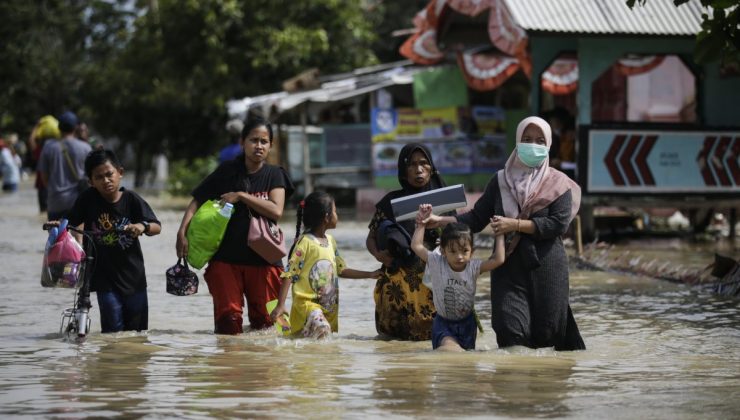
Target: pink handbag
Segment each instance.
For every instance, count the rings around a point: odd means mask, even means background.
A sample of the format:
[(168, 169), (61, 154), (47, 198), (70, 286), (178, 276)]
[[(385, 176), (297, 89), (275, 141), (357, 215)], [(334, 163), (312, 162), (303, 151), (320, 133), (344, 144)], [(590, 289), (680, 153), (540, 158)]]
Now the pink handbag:
[(269, 263), (274, 263), (280, 260), (287, 254), (285, 245), (283, 232), (277, 225), (268, 219), (257, 215), (251, 215), (250, 211), (251, 218), (248, 236), (248, 246)]

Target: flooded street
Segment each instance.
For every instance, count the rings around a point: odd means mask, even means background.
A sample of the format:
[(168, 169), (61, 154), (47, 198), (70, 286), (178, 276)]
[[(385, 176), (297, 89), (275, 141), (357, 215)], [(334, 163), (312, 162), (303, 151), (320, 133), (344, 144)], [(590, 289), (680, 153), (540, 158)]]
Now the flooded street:
[[(429, 342), (378, 341), (374, 327), (373, 280), (340, 280), (340, 332), (325, 342), (277, 338), (274, 329), (235, 337), (213, 335), (212, 301), (200, 271), (200, 291), (192, 297), (166, 295), (164, 271), (176, 262), (173, 243), (182, 212), (156, 207), (160, 200), (150, 201), (163, 224), (163, 234), (142, 240), (149, 286), (149, 332), (100, 335), (99, 313), (93, 297), (92, 333), (83, 345), (65, 342), (58, 333), (61, 311), (73, 303), (72, 289), (43, 289), (38, 282), (45, 238), (33, 191), (27, 183), (17, 194), (0, 196), (0, 254), (3, 260), (0, 283), (4, 297), (0, 302), (0, 416), (5, 417), (147, 417), (151, 418), (270, 417), (431, 417), (736, 418), (740, 412), (740, 310), (737, 300), (713, 296), (708, 289), (604, 272), (576, 271), (571, 272), (571, 303), (588, 351), (559, 353), (552, 350), (498, 350), (491, 328), (488, 275), (480, 278), (476, 305), (486, 331), (478, 338), (476, 351), (459, 354), (434, 353)], [(366, 221), (340, 220), (338, 229), (333, 232), (350, 268), (373, 269), (379, 265), (365, 250)], [(712, 260), (714, 245), (695, 246), (674, 240), (656, 243), (627, 245), (631, 252), (649, 252), (685, 264), (702, 267)], [(281, 223), (288, 237), (293, 235), (295, 223), (291, 219)]]

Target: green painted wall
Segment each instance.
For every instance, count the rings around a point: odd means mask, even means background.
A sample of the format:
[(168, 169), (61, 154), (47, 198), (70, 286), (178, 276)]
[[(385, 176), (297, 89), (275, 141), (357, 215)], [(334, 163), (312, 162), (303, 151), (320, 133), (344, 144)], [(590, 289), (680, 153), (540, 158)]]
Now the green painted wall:
[(700, 109), (703, 117), (704, 124), (709, 127), (740, 127), (740, 102), (737, 97), (740, 93), (740, 76), (726, 77), (724, 78), (720, 77), (718, 63), (715, 63), (703, 66), (704, 76), (702, 88), (700, 91), (702, 102)]

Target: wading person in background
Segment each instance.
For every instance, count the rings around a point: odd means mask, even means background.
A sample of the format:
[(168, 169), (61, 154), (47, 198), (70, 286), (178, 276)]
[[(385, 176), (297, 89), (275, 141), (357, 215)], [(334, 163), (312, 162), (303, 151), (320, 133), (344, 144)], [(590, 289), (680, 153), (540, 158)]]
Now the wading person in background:
[(59, 116), (59, 130), (63, 138), (56, 141), (48, 141), (44, 144), (38, 164), (38, 169), (47, 192), (47, 198), (48, 220), (58, 220), (66, 216), (67, 212), (71, 209), (80, 192), (79, 188), (80, 180), (85, 180), (84, 160), (92, 149), (86, 142), (76, 138), (74, 134), (78, 123), (75, 113), (68, 111)]
[(505, 168), (492, 177), (485, 190), (470, 212), (456, 217), (443, 217), (432, 215), (425, 221), (430, 225), (436, 226), (458, 221), (466, 224), (475, 232), (479, 232), (494, 218), (492, 225), (495, 236), (502, 234), (506, 236), (506, 259), (503, 265), (491, 273), (492, 324), (500, 347), (520, 345), (532, 348), (553, 347), (557, 350), (577, 350), (586, 349), (569, 305), (569, 288), (568, 259), (561, 239), (578, 210), (581, 196), (580, 187), (562, 173), (549, 167), (548, 151), (551, 144), (551, 131), (548, 123), (538, 117), (528, 117), (518, 124), (515, 151), (508, 159)]
[(282, 217), (286, 199), (295, 191), (292, 182), (283, 168), (267, 164), (266, 160), (273, 144), (272, 124), (260, 117), (252, 117), (244, 125), (241, 141), (242, 153), (235, 158), (222, 164), (192, 191), (193, 198), (186, 211), (177, 234), (176, 252), (179, 258), (186, 258), (188, 251), (187, 230), (193, 216), (201, 204), (210, 199), (234, 204), (235, 211), (229, 221), (219, 248), (209, 262), (204, 276), (213, 299), (215, 332), (219, 334), (239, 334), (243, 332), (243, 310), (245, 296), (247, 301), (249, 322), (252, 329), (261, 329), (271, 326), (272, 322), (266, 308), (266, 303), (277, 298), (281, 285), (282, 261), (271, 263), (266, 261), (247, 245), (251, 213), (255, 217), (265, 217), (276, 222)]
[[(421, 144), (412, 143), (403, 146), (398, 159), (398, 179), (402, 189), (390, 192), (376, 204), (376, 210), (370, 223), (366, 244), (369, 251), (383, 266), (383, 273), (377, 281), (374, 291), (376, 329), (379, 334), (392, 338), (406, 340), (429, 340), (435, 311), (431, 290), (421, 283), (426, 264), (411, 251), (411, 236), (415, 228), (415, 220), (409, 220), (396, 223), (390, 200), (443, 187), (445, 184), (433, 163), (430, 152)], [(441, 229), (426, 229), (423, 238), (424, 246), (431, 251), (436, 247)], [(382, 250), (381, 243), (394, 244)]]
[(42, 176), (38, 169), (38, 164), (44, 145), (48, 140), (61, 138), (57, 119), (50, 115), (48, 115), (39, 119), (29, 138), (29, 156), (28, 163), (31, 170), (36, 172), (34, 187), (37, 189), (37, 196), (40, 214), (47, 211), (47, 190), (42, 178)]
[(11, 144), (4, 139), (0, 137), (0, 174), (2, 177), (2, 190), (5, 192), (13, 192), (17, 190), (20, 179), (22, 163), (20, 157), (16, 152)]
[(241, 141), (241, 134), (244, 125), (242, 121), (238, 119), (232, 119), (226, 123), (226, 130), (228, 134), (230, 144), (221, 149), (219, 156), (219, 164), (232, 160), (238, 156), (242, 152)]

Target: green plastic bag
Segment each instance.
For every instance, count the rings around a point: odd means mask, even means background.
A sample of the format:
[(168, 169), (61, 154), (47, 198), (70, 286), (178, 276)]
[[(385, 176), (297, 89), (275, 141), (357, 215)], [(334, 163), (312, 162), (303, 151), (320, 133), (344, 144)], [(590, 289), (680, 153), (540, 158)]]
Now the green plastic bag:
[(202, 268), (210, 259), (218, 249), (233, 211), (233, 205), (227, 202), (223, 207), (218, 201), (208, 200), (199, 208), (191, 220), (186, 235), (188, 242), (188, 249), (187, 260), (190, 265), (198, 269)]

